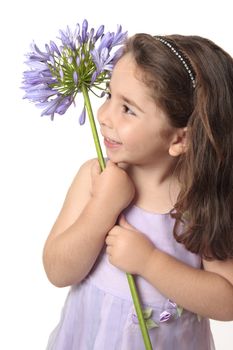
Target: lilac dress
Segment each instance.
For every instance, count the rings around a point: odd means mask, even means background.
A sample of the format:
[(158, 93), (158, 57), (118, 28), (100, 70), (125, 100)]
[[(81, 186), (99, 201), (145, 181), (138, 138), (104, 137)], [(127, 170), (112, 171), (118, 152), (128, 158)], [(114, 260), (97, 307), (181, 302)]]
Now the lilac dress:
[[(141, 350), (145, 349), (140, 329), (131, 297), (127, 280), (125, 273), (110, 264), (105, 252), (101, 253), (92, 271), (82, 283), (71, 287), (58, 325), (50, 336), (47, 350)], [(154, 350), (215, 350), (208, 320), (183, 309), (161, 294), (141, 277), (137, 277), (136, 282), (147, 321), (151, 328), (149, 332), (152, 345)], [(176, 242), (173, 236), (173, 229), (174, 221), (169, 214), (155, 214), (134, 206), (126, 210), (125, 215), (128, 222), (151, 239), (157, 247), (187, 264), (200, 269), (201, 261), (200, 257), (187, 251), (184, 246)]]

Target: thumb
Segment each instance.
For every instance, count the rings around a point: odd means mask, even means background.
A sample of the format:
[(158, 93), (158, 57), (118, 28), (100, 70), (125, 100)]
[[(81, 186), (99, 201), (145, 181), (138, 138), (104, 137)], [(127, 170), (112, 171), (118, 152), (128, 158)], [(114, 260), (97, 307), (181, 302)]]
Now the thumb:
[(123, 228), (130, 230), (135, 230), (135, 228), (130, 224), (128, 222), (123, 214), (121, 214), (118, 221), (120, 227), (121, 226)]

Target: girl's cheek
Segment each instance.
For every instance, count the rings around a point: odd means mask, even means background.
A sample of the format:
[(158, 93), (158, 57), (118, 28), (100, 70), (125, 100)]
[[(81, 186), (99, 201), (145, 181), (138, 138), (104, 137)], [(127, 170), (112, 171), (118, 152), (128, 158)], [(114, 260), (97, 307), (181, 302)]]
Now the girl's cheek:
[(133, 127), (129, 125), (125, 125), (124, 127), (117, 129), (120, 129), (121, 139), (123, 143), (125, 141), (128, 145), (129, 148), (131, 148), (135, 147), (135, 143), (137, 143), (137, 137), (138, 131), (136, 130), (134, 131)]

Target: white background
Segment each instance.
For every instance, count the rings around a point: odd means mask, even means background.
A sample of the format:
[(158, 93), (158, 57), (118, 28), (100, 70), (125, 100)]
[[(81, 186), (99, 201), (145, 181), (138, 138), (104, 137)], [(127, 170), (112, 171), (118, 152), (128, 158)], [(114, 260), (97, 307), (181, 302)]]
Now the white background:
[[(40, 110), (22, 98), (24, 93), (20, 88), (24, 66), (24, 54), (29, 51), (29, 46), (33, 39), (42, 49), (45, 42), (56, 39), (59, 29), (64, 29), (67, 24), (72, 28), (86, 17), (91, 25), (95, 27), (105, 23), (106, 30), (115, 31), (117, 24), (122, 24), (124, 29), (128, 31), (130, 35), (136, 32), (148, 32), (152, 34), (196, 34), (209, 37), (233, 55), (231, 1), (224, 0), (220, 1), (155, 1), (143, 0), (138, 6), (136, 1), (118, 0), (114, 1), (79, 1), (67, 0), (63, 2), (51, 0), (34, 1), (30, 0), (13, 1), (9, 0), (0, 11), (0, 33), (1, 37), (0, 66), (1, 91), (0, 162), (0, 213), (1, 217), (0, 272), (1, 289), (0, 308), (0, 349), (9, 350), (19, 349), (28, 350), (44, 350), (49, 334), (57, 322), (68, 289), (57, 289), (49, 283), (44, 272), (41, 258), (43, 245), (60, 208), (69, 185), (80, 165), (87, 159), (96, 156), (88, 125), (80, 127), (77, 120), (82, 105), (77, 101), (77, 107), (69, 109), (65, 116), (56, 118), (52, 123), (48, 117), (40, 118)], [(233, 341), (233, 322), (211, 322), (217, 350), (229, 350)], [(95, 110), (99, 102), (94, 99), (93, 103)]]

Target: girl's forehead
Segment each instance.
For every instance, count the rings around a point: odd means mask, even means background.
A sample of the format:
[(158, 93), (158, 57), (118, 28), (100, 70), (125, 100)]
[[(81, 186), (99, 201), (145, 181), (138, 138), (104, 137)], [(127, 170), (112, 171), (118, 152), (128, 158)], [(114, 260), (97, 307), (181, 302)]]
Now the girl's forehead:
[(118, 60), (118, 61), (115, 66), (113, 70), (113, 73), (117, 72), (121, 73), (119, 72), (125, 73), (123, 72), (134, 73), (138, 69), (137, 65), (132, 55), (133, 54), (128, 53), (124, 55)]
[(142, 77), (143, 75), (143, 71), (139, 68), (134, 59), (132, 55), (133, 54), (127, 53), (119, 59), (114, 68), (113, 71), (111, 80), (117, 79), (119, 78), (124, 79), (123, 84), (126, 80), (130, 79), (141, 84), (143, 81)]
[(142, 74), (143, 74), (138, 67), (131, 55), (127, 54), (120, 59), (117, 63), (113, 71), (112, 77), (109, 86), (111, 92), (112, 100), (114, 96), (115, 101), (131, 101), (131, 105), (136, 105), (139, 107), (138, 110), (143, 110), (144, 112), (148, 112), (148, 110), (153, 110), (158, 108), (157, 104), (153, 96), (151, 87), (146, 84)]

